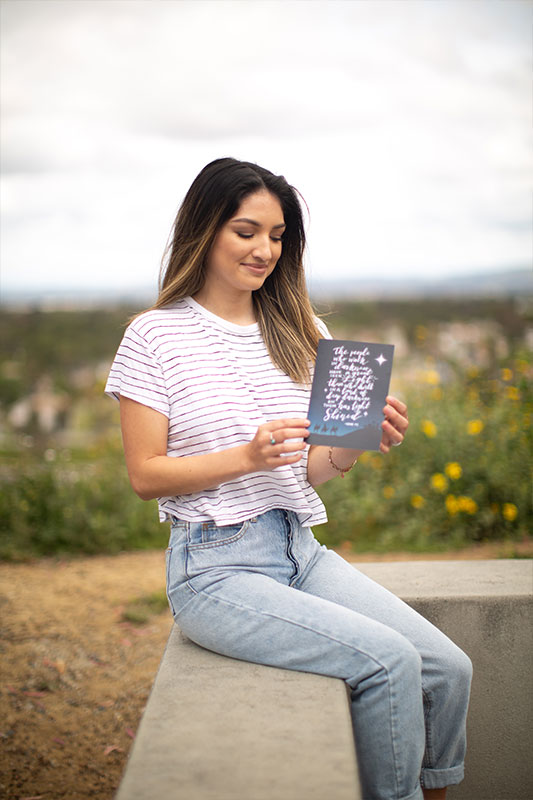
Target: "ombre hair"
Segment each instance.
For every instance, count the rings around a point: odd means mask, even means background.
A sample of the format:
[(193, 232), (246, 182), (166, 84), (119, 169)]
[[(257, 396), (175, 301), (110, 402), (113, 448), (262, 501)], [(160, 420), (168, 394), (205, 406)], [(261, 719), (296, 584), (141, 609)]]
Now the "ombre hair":
[(305, 383), (310, 379), (310, 363), (314, 360), (320, 336), (307, 291), (303, 265), (305, 235), (302, 211), (297, 192), (285, 179), (255, 164), (222, 157), (206, 165), (193, 182), (177, 214), (162, 261), (159, 285), (159, 296), (153, 308), (163, 308), (187, 296), (192, 296), (202, 289), (205, 282), (208, 256), (218, 231), (236, 212), (245, 198), (254, 193), (265, 189), (279, 200), (283, 213), (286, 228), (282, 238), (282, 251), (275, 268), (260, 288), (252, 293), (254, 308), (262, 336), (274, 364), (296, 382)]

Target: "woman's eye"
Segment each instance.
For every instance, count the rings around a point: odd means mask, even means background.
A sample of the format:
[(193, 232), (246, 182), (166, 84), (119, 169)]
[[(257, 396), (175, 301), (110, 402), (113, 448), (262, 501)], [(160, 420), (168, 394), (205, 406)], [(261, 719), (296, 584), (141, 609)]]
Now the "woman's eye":
[(241, 238), (248, 239), (252, 238), (253, 234), (251, 233), (247, 233), (237, 232), (237, 235)]
[(272, 241), (280, 243), (282, 242), (282, 238), (281, 236), (279, 237), (271, 237)]

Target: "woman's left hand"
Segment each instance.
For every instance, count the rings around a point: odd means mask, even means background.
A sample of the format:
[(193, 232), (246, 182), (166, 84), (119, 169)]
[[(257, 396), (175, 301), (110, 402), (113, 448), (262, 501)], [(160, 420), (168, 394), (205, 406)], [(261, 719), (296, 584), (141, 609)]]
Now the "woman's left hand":
[(403, 402), (392, 396), (387, 396), (386, 400), (387, 404), (383, 410), (385, 415), (385, 419), (382, 424), (383, 433), (380, 445), (380, 451), (385, 454), (389, 452), (391, 447), (400, 445), (403, 441), (409, 424), (408, 419), (407, 407)]

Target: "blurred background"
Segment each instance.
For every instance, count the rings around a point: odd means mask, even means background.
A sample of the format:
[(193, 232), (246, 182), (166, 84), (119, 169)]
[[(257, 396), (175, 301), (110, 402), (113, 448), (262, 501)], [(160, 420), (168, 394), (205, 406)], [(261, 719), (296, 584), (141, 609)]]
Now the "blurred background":
[(167, 535), (151, 503), (141, 503), (129, 488), (122, 460), (117, 407), (102, 395), (105, 378), (128, 316), (154, 301), (160, 260), (177, 209), (194, 176), (209, 160), (228, 155), (262, 164), (295, 184), (309, 205), (307, 270), (313, 299), (335, 336), (396, 344), (392, 389), (410, 402), (412, 422), (408, 441), (388, 459), (369, 453), (347, 478), (321, 488), (331, 521), (315, 531), (325, 543), (352, 551), (441, 550), (489, 541), (501, 543), (502, 555), (520, 555), (531, 525), (531, 443), (533, 311), (531, 186), (531, 29), (533, 5), (525, 0), (228, 0), (3, 0), (1, 6), (2, 170), (0, 436), (0, 557), (16, 559), (65, 552), (106, 552), (163, 545)]

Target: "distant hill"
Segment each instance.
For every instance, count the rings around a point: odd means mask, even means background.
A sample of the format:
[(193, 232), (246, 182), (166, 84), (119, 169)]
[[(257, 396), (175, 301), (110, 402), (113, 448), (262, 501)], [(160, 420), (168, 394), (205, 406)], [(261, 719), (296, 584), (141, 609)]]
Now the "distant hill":
[[(524, 268), (433, 279), (402, 278), (397, 279), (373, 277), (367, 278), (358, 277), (327, 280), (310, 280), (310, 290), (313, 300), (417, 299), (442, 297), (463, 298), (533, 297), (533, 269)], [(53, 309), (102, 308), (124, 305), (141, 308), (151, 305), (156, 299), (156, 287), (139, 286), (127, 288), (94, 288), (72, 287), (61, 289), (42, 290), (29, 288), (22, 290), (3, 289), (0, 294), (0, 306), (10, 307)]]
[(360, 300), (381, 298), (404, 299), (447, 297), (453, 298), (464, 297), (472, 297), (476, 298), (489, 297), (533, 296), (533, 268), (482, 273), (434, 279), (422, 279), (408, 278), (396, 279), (373, 277), (369, 278), (337, 279), (329, 281), (311, 281), (311, 293), (314, 299), (329, 299)]

